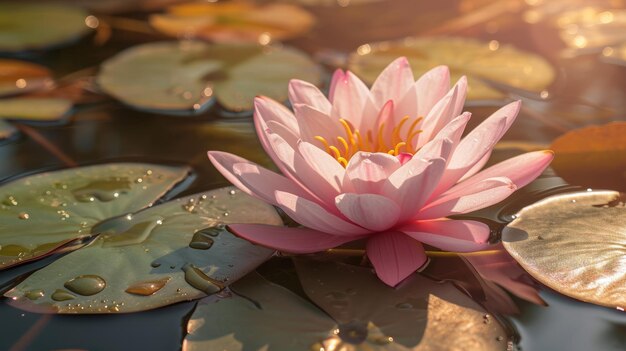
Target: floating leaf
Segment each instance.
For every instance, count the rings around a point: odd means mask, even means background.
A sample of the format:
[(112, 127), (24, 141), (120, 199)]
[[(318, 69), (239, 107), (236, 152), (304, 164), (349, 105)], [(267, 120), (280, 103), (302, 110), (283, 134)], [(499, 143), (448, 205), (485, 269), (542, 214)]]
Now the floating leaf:
[(61, 120), (68, 115), (73, 107), (72, 101), (61, 98), (55, 98), (17, 97), (15, 98), (8, 98), (0, 99), (0, 118), (15, 119), (43, 122), (52, 122)]
[(561, 293), (580, 300), (606, 306), (624, 309), (626, 305), (626, 256), (623, 251), (626, 244), (626, 211), (623, 194), (611, 191), (588, 191), (552, 196), (525, 208), (518, 214), (517, 218), (504, 229), (502, 236), (504, 247), (531, 275), (544, 284)]
[(626, 122), (615, 122), (600, 126), (590, 126), (569, 132), (556, 139), (550, 147), (555, 153), (555, 158), (551, 165), (560, 177), (572, 184), (595, 188), (606, 188), (626, 191)]
[[(28, 310), (41, 310), (62, 313), (107, 313), (140, 311), (159, 307), (182, 301), (195, 299), (217, 292), (254, 269), (272, 255), (273, 251), (250, 243), (233, 235), (224, 229), (224, 224), (249, 222), (276, 225), (283, 223), (273, 207), (229, 187), (181, 198), (128, 216), (101, 223), (94, 231), (101, 233), (91, 244), (65, 256), (30, 276), (5, 296), (15, 298), (14, 303), (19, 307)], [(37, 295), (33, 298), (29, 297), (34, 291)]]
[(45, 67), (24, 61), (4, 59), (0, 59), (0, 96), (19, 94), (33, 91), (52, 86), (53, 82), (50, 71)]
[(188, 175), (189, 169), (185, 167), (167, 167), (148, 164), (120, 163), (89, 166), (33, 175), (9, 182), (0, 187), (0, 269), (38, 258), (47, 254), (75, 239), (89, 237), (93, 226), (103, 220), (136, 211), (150, 205)]
[(263, 350), (264, 346), (273, 351), (310, 350), (312, 345), (333, 335), (332, 331), (338, 327), (336, 323), (315, 306), (284, 288), (269, 282), (256, 273), (252, 273), (231, 286), (234, 293), (224, 294), (220, 297), (212, 296), (200, 302), (187, 325), (187, 335), (183, 344), (183, 351), (220, 350), (237, 351), (248, 350), (252, 351)]
[(261, 5), (246, 1), (233, 1), (228, 3), (200, 2), (194, 2), (170, 7), (164, 15), (159, 14), (150, 16), (150, 24), (161, 32), (174, 37), (195, 38), (227, 43), (240, 42), (259, 43), (265, 45), (274, 40), (281, 40), (295, 37), (309, 30), (314, 22), (313, 16), (306, 11), (296, 6), (278, 3), (271, 3)]
[(451, 283), (439, 283), (418, 274), (414, 275), (395, 289), (387, 286), (379, 281), (370, 269), (339, 263), (297, 258), (295, 262), (299, 277), (306, 294), (339, 324), (338, 331), (335, 336), (321, 343), (325, 348), (340, 341), (353, 343), (365, 340), (375, 350), (414, 350), (499, 350), (506, 349), (507, 341), (507, 333), (501, 324), (481, 307), (460, 291)]
[(2, 119), (0, 119), (0, 141), (6, 139), (7, 139), (14, 135), (18, 132), (17, 129), (10, 124)]
[(128, 104), (137, 108), (173, 114), (201, 112), (208, 107), (212, 97), (229, 110), (238, 111), (252, 109), (254, 96), (263, 95), (279, 100), (286, 100), (288, 81), (293, 78), (303, 79), (321, 85), (321, 68), (314, 63), (304, 54), (293, 49), (265, 47), (254, 45), (207, 44), (200, 42), (160, 42), (141, 45), (127, 50), (104, 63), (97, 82), (105, 92)]
[(505, 98), (505, 94), (493, 88), (485, 81), (492, 81), (514, 88), (537, 92), (544, 90), (554, 81), (556, 73), (553, 67), (543, 58), (535, 54), (517, 49), (512, 46), (501, 44), (496, 41), (484, 42), (469, 38), (447, 37), (437, 37), (433, 38), (408, 38), (400, 41), (365, 44), (349, 57), (349, 68), (368, 83), (372, 84), (384, 67), (399, 56), (406, 56), (409, 60), (415, 76), (419, 76), (437, 65), (447, 65), (451, 71), (451, 78), (453, 82), (465, 74), (468, 78), (468, 100), (497, 100)]
[(39, 49), (62, 44), (75, 40), (88, 33), (89, 29), (84, 22), (88, 14), (79, 7), (74, 7), (49, 4), (34, 4), (0, 3), (0, 48), (0, 52), (16, 52)]
[(250, 351), (270, 350), (277, 351), (306, 350), (384, 350), (407, 351), (451, 349), (498, 350), (506, 348), (505, 335), (501, 325), (450, 283), (440, 284), (416, 274), (396, 290), (379, 282), (370, 269), (333, 262), (323, 262), (306, 258), (298, 258), (296, 266), (305, 292), (319, 308), (280, 286), (268, 282), (257, 274), (253, 274), (232, 285), (233, 293), (209, 298), (199, 304), (188, 325), (188, 334), (183, 345), (183, 351), (207, 350)]

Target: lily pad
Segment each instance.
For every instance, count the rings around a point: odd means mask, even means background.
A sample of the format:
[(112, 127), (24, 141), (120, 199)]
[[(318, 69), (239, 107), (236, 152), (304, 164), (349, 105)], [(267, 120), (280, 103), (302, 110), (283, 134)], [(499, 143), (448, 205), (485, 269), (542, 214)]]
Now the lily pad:
[(161, 32), (174, 37), (194, 38), (226, 43), (239, 42), (258, 43), (266, 45), (275, 40), (282, 40), (292, 38), (302, 34), (310, 29), (314, 23), (314, 17), (305, 10), (297, 6), (281, 3), (256, 4), (248, 1), (234, 1), (230, 2), (193, 2), (169, 7), (166, 14), (157, 14), (150, 17), (150, 24)]
[(555, 158), (551, 165), (558, 175), (570, 183), (576, 185), (593, 188), (605, 188), (626, 191), (626, 122), (615, 122), (604, 125), (598, 126), (590, 126), (568, 132), (555, 140), (550, 147), (555, 153)]
[(437, 65), (447, 65), (451, 71), (451, 80), (455, 81), (465, 74), (468, 79), (468, 101), (500, 100), (506, 97), (505, 93), (492, 87), (488, 82), (493, 81), (499, 85), (539, 93), (552, 84), (556, 76), (555, 69), (542, 57), (496, 41), (486, 42), (468, 38), (450, 37), (423, 37), (421, 38), (408, 38), (400, 41), (365, 44), (350, 56), (347, 67), (369, 84), (373, 84), (376, 78), (389, 63), (399, 56), (405, 56), (409, 59), (414, 75), (419, 76)]
[(133, 212), (148, 206), (161, 197), (176, 184), (187, 176), (189, 169), (185, 167), (171, 167), (134, 163), (121, 163), (90, 166), (32, 175), (3, 184), (0, 188), (0, 269), (23, 263), (46, 255), (74, 240), (91, 236), (93, 226), (103, 220)]
[(40, 49), (63, 44), (77, 39), (87, 34), (91, 29), (85, 25), (85, 19), (88, 15), (83, 9), (77, 7), (49, 4), (0, 3), (0, 48), (0, 52), (17, 52)]
[(229, 187), (185, 197), (130, 215), (102, 223), (92, 231), (101, 233), (92, 243), (63, 257), (41, 270), (37, 271), (4, 295), (14, 299), (13, 303), (19, 307), (27, 310), (63, 313), (109, 313), (141, 311), (206, 296), (220, 291), (226, 286), (244, 276), (273, 255), (274, 251), (254, 245), (229, 233), (224, 225), (230, 223), (260, 223), (278, 225), (283, 223), (273, 207)]
[(53, 86), (53, 82), (50, 71), (45, 67), (24, 61), (5, 59), (0, 59), (0, 96), (12, 95), (35, 91), (44, 88)]
[(624, 195), (613, 191), (588, 191), (552, 196), (525, 208), (519, 212), (518, 217), (503, 230), (502, 237), (504, 246), (514, 259), (535, 278), (544, 284), (561, 293), (580, 300), (623, 310), (626, 306), (626, 256), (623, 251), (626, 244), (626, 208), (624, 204)]
[(449, 283), (441, 284), (417, 274), (395, 290), (379, 282), (370, 269), (333, 262), (325, 262), (309, 258), (298, 258), (296, 266), (305, 292), (314, 304), (309, 302), (280, 286), (268, 282), (255, 273), (232, 285), (232, 293), (201, 300), (188, 325), (188, 333), (183, 346), (184, 351), (206, 350), (251, 351), (269, 350), (278, 351), (305, 350), (386, 350), (390, 351), (429, 350), (503, 350), (507, 345), (504, 330), (497, 320), (488, 315), (486, 323), (485, 311)]
[(125, 103), (137, 108), (169, 114), (190, 114), (202, 112), (210, 105), (214, 98), (228, 110), (239, 111), (252, 109), (254, 96), (265, 95), (277, 100), (287, 100), (287, 86), (290, 79), (296, 78), (306, 80), (319, 85), (321, 81), (322, 70), (304, 54), (296, 50), (284, 47), (264, 47), (256, 45), (214, 44), (191, 42), (162, 42), (145, 44), (131, 48), (105, 62), (98, 77), (98, 83), (104, 91)]
[(14, 98), (8, 98), (0, 99), (0, 118), (26, 120), (40, 122), (53, 122), (61, 120), (68, 116), (73, 107), (72, 101), (63, 98), (27, 97), (16, 97)]

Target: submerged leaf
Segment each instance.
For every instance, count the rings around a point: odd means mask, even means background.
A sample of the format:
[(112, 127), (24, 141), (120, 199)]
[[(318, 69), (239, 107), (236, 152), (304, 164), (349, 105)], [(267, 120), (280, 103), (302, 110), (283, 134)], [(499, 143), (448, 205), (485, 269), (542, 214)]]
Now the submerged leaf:
[(98, 83), (104, 91), (127, 104), (137, 108), (172, 114), (197, 113), (204, 111), (210, 104), (214, 98), (227, 109), (235, 111), (248, 110), (252, 108), (253, 98), (258, 95), (265, 95), (277, 100), (287, 100), (287, 86), (290, 79), (297, 78), (321, 84), (321, 68), (302, 53), (293, 49), (265, 47), (255, 45), (207, 44), (200, 42), (159, 42), (146, 44), (131, 48), (105, 62), (98, 77)]
[(614, 122), (607, 125), (586, 127), (569, 132), (556, 139), (550, 147), (555, 153), (555, 158), (551, 165), (558, 174), (571, 184), (594, 188), (606, 188), (626, 191), (626, 122)]
[[(223, 226), (229, 223), (257, 223), (280, 225), (282, 221), (273, 207), (229, 187), (185, 197), (130, 215), (101, 223), (93, 230), (101, 234), (89, 245), (65, 256), (33, 274), (5, 295), (12, 298), (18, 307), (28, 310), (62, 313), (108, 313), (141, 311), (206, 296), (220, 291), (226, 286), (253, 270), (272, 255), (273, 251), (252, 244), (229, 233)], [(32, 291), (43, 292), (33, 299), (29, 297)]]
[(187, 176), (189, 169), (185, 167), (170, 167), (147, 164), (121, 163), (90, 166), (45, 173), (25, 177), (3, 184), (0, 188), (0, 269), (8, 267), (41, 257), (74, 240), (91, 236), (91, 228), (100, 221), (132, 212), (151, 205), (175, 185)]
[(405, 39), (397, 42), (385, 42), (362, 45), (357, 51), (350, 56), (348, 67), (369, 84), (372, 84), (381, 71), (398, 56), (406, 56), (409, 60), (415, 76), (420, 76), (430, 69), (440, 65), (447, 65), (451, 71), (451, 80), (455, 81), (463, 75), (468, 75), (468, 100), (489, 100), (505, 98), (505, 94), (491, 87), (488, 80), (514, 88), (537, 92), (544, 90), (554, 81), (556, 74), (554, 68), (543, 58), (535, 54), (517, 49), (512, 46), (501, 44), (496, 41), (484, 42), (469, 38), (447, 37)]
[(296, 265), (305, 293), (314, 301), (314, 305), (282, 287), (268, 282), (255, 273), (232, 285), (232, 293), (210, 298), (200, 303), (188, 325), (188, 333), (183, 346), (184, 351), (206, 350), (249, 351), (336, 350), (369, 350), (408, 351), (449, 349), (468, 350), (500, 350), (506, 348), (507, 343), (503, 329), (496, 319), (492, 319), (476, 304), (449, 283), (440, 284), (416, 274), (397, 289), (390, 288), (379, 281), (370, 269), (333, 262), (324, 262), (309, 258), (297, 258)]
[(72, 101), (61, 98), (55, 98), (17, 97), (15, 98), (8, 98), (0, 99), (0, 118), (15, 119), (45, 122), (52, 122), (60, 120), (67, 116), (73, 107)]
[(75, 40), (87, 34), (90, 29), (84, 22), (88, 14), (82, 8), (61, 5), (43, 4), (0, 3), (0, 52), (18, 52), (28, 50), (34, 50), (62, 44)]
[(5, 59), (0, 59), (0, 96), (19, 94), (33, 91), (52, 86), (53, 82), (50, 71), (45, 67), (24, 61)]
[(504, 247), (531, 275), (544, 284), (561, 293), (580, 300), (623, 310), (626, 306), (626, 256), (623, 251), (626, 244), (626, 211), (623, 194), (611, 191), (589, 191), (552, 196), (523, 209), (511, 223), (503, 230), (502, 237)]
[(228, 3), (202, 2), (196, 2), (178, 5), (168, 8), (167, 14), (157, 14), (150, 17), (151, 25), (165, 34), (176, 37), (195, 38), (227, 43), (240, 42), (267, 44), (274, 40), (288, 39), (299, 35), (310, 29), (314, 22), (313, 16), (306, 11), (296, 6), (278, 3), (271, 3), (261, 5), (246, 1), (233, 1)]

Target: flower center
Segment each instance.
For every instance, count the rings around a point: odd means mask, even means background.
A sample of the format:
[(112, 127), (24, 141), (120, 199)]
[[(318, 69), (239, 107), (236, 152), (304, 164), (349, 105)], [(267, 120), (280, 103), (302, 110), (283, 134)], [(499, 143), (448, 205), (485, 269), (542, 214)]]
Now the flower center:
[[(423, 117), (416, 118), (411, 124), (406, 133), (402, 133), (402, 129), (409, 119), (409, 116), (405, 116), (393, 129), (389, 136), (385, 123), (381, 123), (377, 130), (369, 130), (365, 133), (362, 133), (351, 125), (350, 122), (344, 119), (338, 119), (343, 127), (345, 136), (337, 136), (335, 140), (328, 140), (321, 136), (313, 137), (324, 146), (329, 154), (333, 157), (345, 168), (349, 161), (354, 154), (359, 151), (372, 152), (384, 152), (397, 157), (401, 153), (408, 153), (412, 155), (417, 151), (413, 146), (413, 138), (423, 131), (416, 128), (423, 119)], [(401, 134), (405, 135), (404, 139)]]

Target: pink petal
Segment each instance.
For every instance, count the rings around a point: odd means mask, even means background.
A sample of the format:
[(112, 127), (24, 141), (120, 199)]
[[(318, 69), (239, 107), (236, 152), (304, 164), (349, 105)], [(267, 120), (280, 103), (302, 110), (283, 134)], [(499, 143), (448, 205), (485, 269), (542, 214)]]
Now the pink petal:
[(509, 159), (499, 163), (467, 179), (460, 182), (458, 186), (467, 186), (484, 180), (488, 178), (500, 177), (500, 176), (509, 178), (518, 188), (525, 186), (536, 178), (547, 168), (554, 157), (554, 152), (547, 150), (526, 153)]
[[(341, 186), (334, 182), (334, 179), (328, 179), (332, 176), (328, 173), (321, 173), (313, 169), (300, 153), (296, 152), (286, 141), (276, 134), (269, 134), (269, 140), (281, 165), (284, 168), (283, 172), (286, 176), (302, 186), (310, 192), (315, 193), (317, 198), (328, 204), (334, 204), (334, 199), (341, 191)], [(324, 161), (328, 163), (331, 161), (337, 163), (332, 157), (320, 150), (326, 156), (322, 156)], [(343, 179), (344, 174), (342, 173), (339, 179)]]
[(338, 135), (346, 138), (344, 129), (340, 125), (338, 121), (318, 110), (308, 105), (297, 104), (293, 105), (298, 121), (301, 139), (307, 142), (324, 147), (324, 145), (314, 137), (321, 136), (331, 145), (336, 145)]
[(335, 235), (348, 235), (352, 236), (358, 234), (365, 234), (370, 232), (359, 226), (348, 222), (334, 215), (323, 208), (319, 205), (302, 197), (287, 192), (277, 191), (275, 195), (278, 206), (284, 210), (292, 219), (304, 226), (323, 232)]
[(427, 257), (421, 244), (403, 233), (397, 232), (385, 232), (376, 235), (368, 239), (366, 248), (368, 257), (375, 269), (377, 276), (386, 284), (393, 287), (399, 283), (417, 270), (427, 261)]
[(389, 199), (381, 195), (373, 194), (363, 194), (345, 193), (337, 196), (335, 200), (337, 207), (341, 213), (353, 222), (372, 231), (383, 231), (395, 225), (400, 214), (400, 209), (396, 203)]
[(370, 100), (368, 87), (363, 82), (350, 72), (346, 72), (334, 85), (333, 94), (331, 100), (333, 104), (331, 115), (334, 119), (345, 119), (358, 129), (360, 127), (363, 116), (363, 112), (366, 102)]
[[(270, 134), (275, 134), (279, 136), (283, 139), (290, 145), (292, 145), (292, 147), (296, 147), (300, 137), (292, 132), (289, 128), (278, 122), (274, 121), (268, 121), (266, 127), (266, 132), (265, 139)], [(279, 162), (275, 162), (276, 165), (280, 164)]]
[[(388, 100), (381, 109), (376, 121), (376, 127), (375, 131), (383, 130), (382, 136), (382, 140), (389, 150), (393, 149), (395, 145), (391, 145), (391, 141), (392, 133), (394, 126), (394, 104), (393, 100)], [(374, 138), (376, 138), (376, 134), (374, 134)]]
[(399, 159), (389, 154), (383, 153), (357, 152), (350, 160), (346, 168), (346, 173), (347, 181), (351, 183), (354, 190), (358, 193), (380, 193), (380, 189), (388, 177), (396, 170), (400, 167), (400, 163)]
[(418, 107), (417, 100), (417, 94), (415, 84), (412, 84), (409, 88), (403, 97), (397, 101), (395, 101), (394, 125), (400, 124), (401, 119), (408, 115), (409, 119), (403, 127), (404, 128), (400, 131), (402, 135), (406, 134), (409, 127), (414, 120), (419, 117), (416, 112)]
[(418, 221), (407, 224), (398, 230), (421, 242), (447, 251), (464, 252), (483, 250), (489, 246), (488, 240), (490, 233), (490, 228), (485, 224), (480, 222), (469, 220), (454, 220), (442, 219), (444, 220), (422, 221)]
[(389, 64), (377, 78), (372, 87), (371, 92), (372, 99), (375, 105), (380, 109), (389, 100), (398, 101), (406, 95), (407, 91), (414, 85), (414, 77), (408, 60), (404, 57), (400, 57)]
[(455, 85), (431, 110), (426, 116), (422, 126), (423, 132), (419, 135), (419, 139), (422, 143), (434, 137), (437, 133), (454, 119), (461, 114), (466, 94), (467, 85), (467, 81), (465, 77), (462, 77)]
[(328, 98), (332, 105), (335, 93), (336, 85), (345, 79), (345, 72), (341, 69), (336, 69), (333, 73), (330, 84)]
[(407, 162), (390, 175), (388, 179), (384, 184), (381, 193), (393, 200), (400, 206), (401, 210), (400, 221), (404, 221), (413, 217), (427, 201), (432, 193), (435, 189), (445, 169), (446, 164), (445, 159), (449, 154), (451, 150), (451, 142), (447, 139), (436, 139), (427, 144), (414, 155), (412, 159)]
[[(439, 131), (439, 133), (433, 138), (429, 140), (421, 140), (425, 143), (418, 145), (414, 140), (413, 148), (423, 148), (431, 142), (435, 140), (442, 139), (447, 139), (451, 141), (451, 152), (455, 149), (459, 142), (465, 128), (471, 117), (471, 113), (465, 112), (459, 116), (454, 119)], [(445, 157), (447, 161), (450, 155), (448, 155)]]
[(517, 189), (515, 185), (508, 178), (502, 177), (491, 178), (466, 186), (458, 185), (443, 194), (423, 208), (415, 218), (418, 219), (432, 219), (444, 217), (451, 215), (466, 213), (490, 206), (503, 200)]
[(238, 156), (224, 152), (218, 151), (209, 151), (208, 154), (209, 159), (219, 172), (230, 182), (241, 190), (250, 195), (258, 197), (264, 201), (275, 205), (276, 201), (274, 195), (275, 190), (287, 191), (313, 200), (315, 198), (288, 179), (281, 175), (277, 174)]
[(425, 117), (432, 109), (436, 103), (443, 98), (450, 88), (450, 76), (448, 67), (444, 66), (437, 66), (424, 74), (419, 78), (415, 84), (417, 99), (417, 116)]
[(323, 94), (315, 85), (301, 80), (294, 79), (290, 81), (288, 89), (289, 99), (292, 105), (301, 104), (310, 106), (318, 110), (327, 115), (329, 115), (331, 110), (331, 104)]
[(308, 165), (312, 171), (317, 173), (321, 177), (335, 190), (338, 192), (344, 192), (353, 189), (348, 185), (344, 186), (343, 181), (345, 177), (345, 170), (337, 160), (324, 151), (310, 143), (302, 141), (298, 143), (298, 150), (303, 159)]
[(266, 123), (272, 120), (276, 121), (284, 125), (298, 135), (299, 135), (299, 130), (298, 123), (293, 113), (286, 107), (284, 105), (264, 96), (254, 98), (254, 113), (255, 123), (259, 120)]
[(358, 240), (360, 237), (337, 236), (324, 233), (315, 230), (304, 228), (296, 228), (282, 227), (259, 224), (232, 224), (227, 227), (234, 234), (255, 244), (286, 252), (299, 254), (323, 251), (343, 244), (354, 240)]
[(498, 110), (462, 139), (458, 146), (453, 153), (448, 166), (449, 171), (445, 174), (442, 180), (443, 187), (450, 187), (460, 179), (467, 175), (469, 171), (479, 171), (474, 166), (478, 163), (483, 161), (485, 157), (513, 123), (519, 111), (521, 105), (520, 101), (516, 101), (505, 106)]

